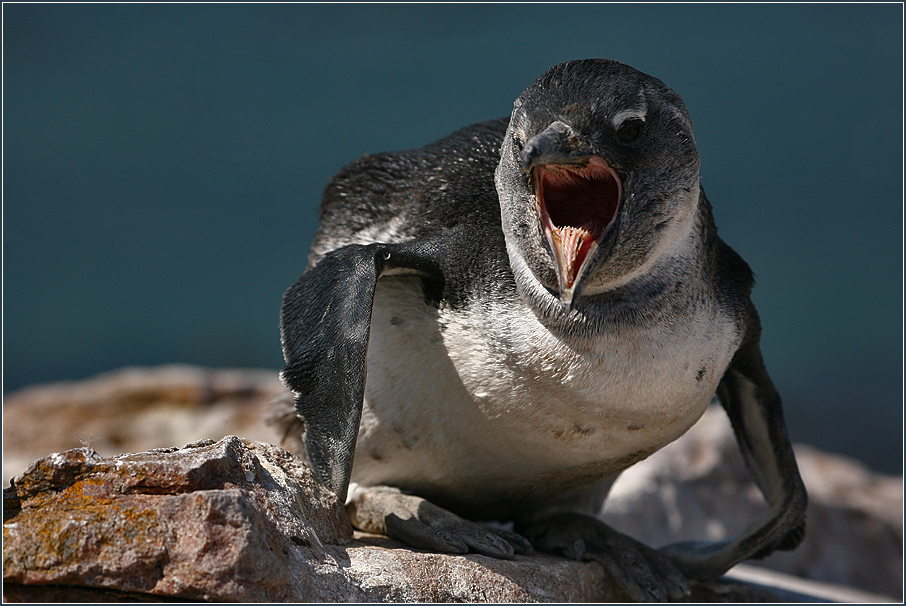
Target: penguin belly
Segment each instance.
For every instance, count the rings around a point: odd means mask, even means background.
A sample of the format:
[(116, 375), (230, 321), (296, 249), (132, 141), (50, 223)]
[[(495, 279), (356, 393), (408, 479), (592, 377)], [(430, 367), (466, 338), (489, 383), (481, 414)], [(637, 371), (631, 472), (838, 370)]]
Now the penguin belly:
[(376, 290), (368, 352), (364, 407), (351, 481), (360, 486), (392, 485), (465, 515), (500, 519), (528, 509), (542, 509), (575, 495), (580, 501), (588, 491), (605, 491), (620, 472), (684, 434), (703, 414), (732, 355), (731, 339), (691, 337), (696, 325), (672, 334), (642, 329), (584, 340), (559, 337), (543, 326), (521, 299), (498, 299), (456, 309), (426, 304), (420, 281), (410, 276), (383, 277)]

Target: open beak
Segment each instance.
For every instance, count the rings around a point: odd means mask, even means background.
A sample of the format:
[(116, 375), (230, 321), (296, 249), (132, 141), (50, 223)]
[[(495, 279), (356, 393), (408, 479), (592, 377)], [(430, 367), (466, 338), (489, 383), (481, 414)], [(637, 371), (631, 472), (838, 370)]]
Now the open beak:
[(555, 262), (561, 305), (569, 309), (582, 284), (582, 280), (604, 235), (615, 221), (622, 196), (622, 182), (616, 171), (605, 160), (586, 149), (568, 126), (558, 121), (528, 142), (523, 151), (522, 158), (525, 169), (531, 172), (540, 224)]

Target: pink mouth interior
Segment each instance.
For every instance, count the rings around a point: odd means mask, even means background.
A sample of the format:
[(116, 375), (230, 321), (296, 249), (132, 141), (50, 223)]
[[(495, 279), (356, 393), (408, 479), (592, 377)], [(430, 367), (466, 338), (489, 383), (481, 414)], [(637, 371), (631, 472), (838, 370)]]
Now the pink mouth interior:
[(616, 216), (621, 196), (621, 183), (615, 171), (601, 158), (591, 157), (586, 164), (551, 164), (534, 167), (534, 178), (537, 202), (544, 232), (555, 251), (561, 275), (565, 280), (567, 287), (572, 287), (585, 259)]

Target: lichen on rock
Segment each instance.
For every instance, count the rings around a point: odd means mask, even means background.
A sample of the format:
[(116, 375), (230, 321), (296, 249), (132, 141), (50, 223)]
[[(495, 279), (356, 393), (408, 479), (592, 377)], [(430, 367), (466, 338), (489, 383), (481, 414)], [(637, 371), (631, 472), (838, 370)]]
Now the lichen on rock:
[(299, 599), (283, 589), (293, 584), (292, 568), (310, 568), (320, 554), (300, 554), (300, 550), (316, 550), (349, 543), (353, 536), (342, 506), (288, 453), (272, 446), (228, 436), (217, 442), (204, 441), (179, 449), (164, 449), (103, 459), (86, 447), (57, 453), (35, 462), (6, 490), (5, 501), (18, 501), (18, 509), (4, 524), (4, 581), (25, 584), (68, 584), (168, 595), (192, 599)]

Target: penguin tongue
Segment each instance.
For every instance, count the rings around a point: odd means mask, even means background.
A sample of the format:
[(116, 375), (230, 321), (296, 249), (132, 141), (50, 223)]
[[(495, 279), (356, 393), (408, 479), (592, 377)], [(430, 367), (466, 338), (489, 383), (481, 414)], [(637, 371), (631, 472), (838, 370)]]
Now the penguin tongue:
[(615, 171), (600, 157), (591, 157), (583, 164), (549, 164), (535, 167), (534, 177), (538, 208), (543, 230), (556, 256), (561, 285), (571, 289), (582, 271), (584, 262), (590, 257), (602, 235), (615, 219), (621, 196), (621, 183)]
[(555, 227), (550, 230), (550, 238), (557, 252), (556, 256), (558, 263), (560, 275), (567, 277), (567, 286), (572, 286), (575, 280), (578, 271), (592, 246), (596, 245), (596, 239), (591, 232), (581, 227), (566, 226), (559, 228)]

